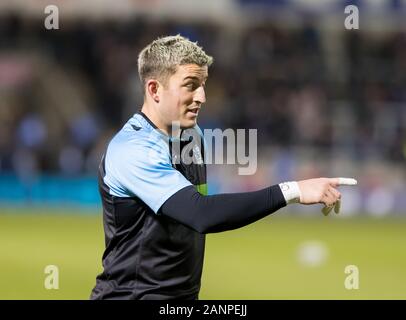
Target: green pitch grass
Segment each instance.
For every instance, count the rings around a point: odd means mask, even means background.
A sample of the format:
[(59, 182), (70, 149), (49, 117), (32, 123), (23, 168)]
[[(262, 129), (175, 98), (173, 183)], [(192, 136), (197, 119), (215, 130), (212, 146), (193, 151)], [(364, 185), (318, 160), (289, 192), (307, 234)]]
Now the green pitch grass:
[[(316, 218), (288, 217), (282, 211), (273, 216), (238, 230), (207, 236), (206, 252), (200, 299), (406, 299), (406, 219), (340, 219), (334, 216)], [(8, 209), (0, 208), (0, 299), (87, 299), (95, 282), (95, 277), (101, 270), (101, 260), (104, 244), (101, 214), (68, 214), (60, 210), (34, 210), (29, 214), (24, 214), (27, 210)], [(326, 259), (316, 266), (308, 266), (301, 264), (298, 258), (298, 248), (306, 241), (316, 241), (322, 244), (327, 252)], [(47, 290), (44, 286), (46, 275), (43, 271), (47, 265), (56, 265), (59, 269), (59, 290)], [(347, 265), (356, 265), (359, 269), (359, 290), (347, 290), (343, 284), (347, 275), (343, 272)]]

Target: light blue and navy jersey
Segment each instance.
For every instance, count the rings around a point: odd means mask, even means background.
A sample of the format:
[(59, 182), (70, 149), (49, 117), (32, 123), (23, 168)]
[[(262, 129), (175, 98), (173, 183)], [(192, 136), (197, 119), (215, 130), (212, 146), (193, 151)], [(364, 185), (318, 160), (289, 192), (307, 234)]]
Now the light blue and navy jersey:
[[(115, 136), (110, 142), (99, 168), (99, 188), (103, 205), (103, 217), (106, 248), (103, 257), (104, 272), (98, 276), (96, 285), (92, 293), (91, 299), (164, 299), (176, 296), (180, 298), (196, 298), (200, 289), (200, 280), (202, 271), (205, 239), (203, 235), (160, 213), (160, 209), (167, 199), (183, 188), (193, 185), (202, 193), (206, 193), (206, 167), (204, 163), (204, 144), (201, 130), (197, 127), (181, 131), (180, 138), (170, 138), (159, 130), (143, 113), (139, 112), (134, 115)], [(193, 161), (184, 161), (186, 154)]]

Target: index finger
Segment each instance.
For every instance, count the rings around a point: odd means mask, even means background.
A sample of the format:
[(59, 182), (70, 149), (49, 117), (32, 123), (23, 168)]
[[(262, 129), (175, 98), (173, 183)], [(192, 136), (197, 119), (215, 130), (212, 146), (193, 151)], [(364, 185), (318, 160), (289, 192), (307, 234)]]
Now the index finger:
[(338, 178), (338, 185), (346, 185), (348, 186), (357, 185), (357, 180), (356, 180), (352, 178)]
[(334, 186), (346, 185), (349, 186), (357, 185), (357, 180), (356, 180), (352, 178), (347, 178), (340, 177), (336, 178), (332, 178), (331, 180), (331, 184)]

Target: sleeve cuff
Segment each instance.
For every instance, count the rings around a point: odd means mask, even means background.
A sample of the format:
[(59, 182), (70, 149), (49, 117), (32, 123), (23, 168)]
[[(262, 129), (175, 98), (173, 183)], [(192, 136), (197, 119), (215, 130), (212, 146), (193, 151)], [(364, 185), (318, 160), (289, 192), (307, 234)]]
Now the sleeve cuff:
[(279, 186), (281, 190), (287, 204), (298, 203), (300, 202), (301, 193), (297, 182), (295, 181), (291, 181), (289, 182), (284, 182), (279, 184)]

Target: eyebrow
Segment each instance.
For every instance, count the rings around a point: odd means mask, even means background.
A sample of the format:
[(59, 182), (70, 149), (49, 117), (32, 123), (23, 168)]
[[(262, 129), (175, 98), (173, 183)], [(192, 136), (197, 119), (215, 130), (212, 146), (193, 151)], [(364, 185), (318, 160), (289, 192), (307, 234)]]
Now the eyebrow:
[[(186, 79), (190, 79), (200, 81), (200, 78), (195, 76), (188, 76), (184, 78), (183, 81), (188, 80)], [(208, 77), (206, 75), (204, 78), (204, 81), (206, 81)]]

